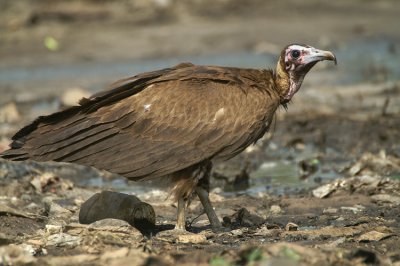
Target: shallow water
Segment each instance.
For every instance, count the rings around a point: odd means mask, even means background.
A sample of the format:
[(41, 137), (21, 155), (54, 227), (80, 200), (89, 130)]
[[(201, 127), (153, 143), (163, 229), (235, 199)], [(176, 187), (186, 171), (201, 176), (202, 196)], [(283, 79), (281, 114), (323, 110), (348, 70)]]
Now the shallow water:
[[(276, 63), (276, 55), (268, 54), (258, 54), (251, 52), (240, 52), (239, 53), (193, 56), (129, 61), (125, 62), (85, 62), (67, 65), (51, 66), (17, 67), (0, 68), (0, 86), (30, 87), (35, 90), (35, 84), (41, 84), (45, 86), (53, 85), (59, 81), (66, 82), (70, 87), (81, 86), (93, 91), (99, 90), (120, 77), (130, 76), (139, 73), (172, 66), (182, 62), (190, 62), (203, 65), (215, 65), (259, 68), (274, 67)], [(331, 49), (336, 54), (338, 61), (338, 68), (330, 64), (318, 66), (321, 75), (309, 75), (306, 80), (317, 82), (328, 82), (334, 84), (351, 84), (361, 82), (389, 80), (397, 80), (400, 76), (400, 45), (386, 38), (373, 38), (352, 43)]]
[[(312, 187), (321, 182), (327, 182), (336, 178), (340, 177), (340, 175), (333, 171), (325, 172), (321, 170), (305, 179), (301, 179), (301, 173), (296, 163), (291, 161), (281, 160), (277, 161), (266, 161), (255, 171), (249, 173), (250, 177), (249, 181), (250, 185), (247, 189), (235, 189), (229, 188), (221, 191), (222, 195), (229, 197), (230, 196), (244, 194), (257, 196), (264, 193), (268, 193), (278, 195), (292, 194), (300, 191), (303, 189)], [(85, 179), (81, 179), (78, 181), (78, 185), (83, 186), (107, 188), (131, 194), (139, 195), (148, 193), (158, 187), (153, 184), (149, 183), (133, 182), (121, 177), (109, 180), (102, 179), (101, 177), (94, 177), (96, 178)]]

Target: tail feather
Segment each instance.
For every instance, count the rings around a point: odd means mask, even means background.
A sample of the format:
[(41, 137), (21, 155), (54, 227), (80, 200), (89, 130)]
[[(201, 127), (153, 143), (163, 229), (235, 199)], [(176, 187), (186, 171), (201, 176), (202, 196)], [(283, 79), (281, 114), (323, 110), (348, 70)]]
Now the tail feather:
[(10, 160), (19, 161), (31, 159), (29, 158), (29, 154), (26, 151), (19, 149), (11, 149), (4, 151), (0, 156), (1, 158)]

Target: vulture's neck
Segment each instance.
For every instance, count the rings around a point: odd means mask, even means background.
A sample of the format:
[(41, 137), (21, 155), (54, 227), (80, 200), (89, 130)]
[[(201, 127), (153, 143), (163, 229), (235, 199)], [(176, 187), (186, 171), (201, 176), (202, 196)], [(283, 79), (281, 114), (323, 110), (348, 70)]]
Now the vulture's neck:
[(284, 59), (281, 57), (277, 64), (277, 65), (274, 77), (277, 91), (280, 97), (281, 101), (281, 103), (286, 102), (285, 97), (289, 92), (291, 90), (295, 92), (297, 92), (301, 85), (303, 80), (304, 76), (298, 76), (290, 75), (286, 70), (285, 66)]

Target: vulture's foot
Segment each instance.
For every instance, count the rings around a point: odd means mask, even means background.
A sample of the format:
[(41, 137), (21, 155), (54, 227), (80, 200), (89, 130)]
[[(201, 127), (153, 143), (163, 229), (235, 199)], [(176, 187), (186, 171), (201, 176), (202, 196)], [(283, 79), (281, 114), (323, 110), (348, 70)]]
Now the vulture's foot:
[(195, 189), (196, 192), (199, 197), (200, 200), (207, 215), (211, 225), (213, 229), (216, 229), (223, 228), (221, 223), (218, 218), (212, 206), (210, 201), (208, 192), (203, 188), (199, 186), (198, 185)]
[(186, 226), (186, 220), (185, 216), (186, 210), (186, 201), (182, 198), (181, 197), (178, 201), (177, 218), (177, 222), (175, 226), (176, 231), (177, 230), (181, 230), (186, 231), (185, 224)]

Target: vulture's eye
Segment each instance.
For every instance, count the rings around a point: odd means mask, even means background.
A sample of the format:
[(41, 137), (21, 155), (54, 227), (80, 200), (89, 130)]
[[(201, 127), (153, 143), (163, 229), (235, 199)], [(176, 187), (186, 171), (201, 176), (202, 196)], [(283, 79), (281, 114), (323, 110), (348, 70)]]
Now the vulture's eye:
[(299, 50), (293, 50), (291, 53), (292, 58), (296, 59), (299, 58), (300, 54), (301, 54)]

